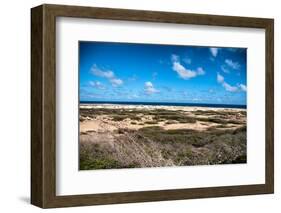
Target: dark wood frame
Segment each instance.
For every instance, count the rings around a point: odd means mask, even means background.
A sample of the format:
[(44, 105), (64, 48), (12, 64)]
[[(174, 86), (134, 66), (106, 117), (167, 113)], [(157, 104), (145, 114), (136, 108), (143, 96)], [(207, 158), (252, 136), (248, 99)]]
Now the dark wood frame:
[[(42, 5), (31, 9), (31, 119), (31, 203), (37, 206), (45, 208), (90, 205), (124, 203), (155, 201), (228, 196), (260, 194), (274, 193), (274, 75), (274, 19), (240, 17), (208, 15), (132, 10), (86, 7), (55, 5)], [(265, 184), (251, 185), (211, 187), (205, 188), (184, 189), (115, 193), (80, 195), (56, 196), (56, 86), (56, 40), (56, 17), (70, 17), (103, 19), (170, 23), (236, 27), (259, 28), (265, 29), (266, 35), (266, 103), (266, 135), (265, 139), (266, 143), (266, 161), (265, 172), (266, 170)]]

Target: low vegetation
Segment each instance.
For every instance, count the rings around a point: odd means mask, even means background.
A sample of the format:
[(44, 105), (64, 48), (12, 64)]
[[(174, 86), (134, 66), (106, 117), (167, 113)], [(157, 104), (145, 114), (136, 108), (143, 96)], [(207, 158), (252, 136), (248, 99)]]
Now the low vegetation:
[[(80, 170), (98, 169), (131, 168), (174, 166), (203, 165), (221, 164), (244, 163), (247, 161), (246, 153), (246, 111), (229, 111), (199, 110), (188, 113), (180, 110), (171, 110), (159, 109), (153, 110), (137, 109), (133, 110), (111, 109), (99, 108), (97, 109), (84, 109), (80, 111), (80, 122), (84, 122), (88, 119), (95, 119), (96, 116), (102, 116), (106, 115), (113, 123), (128, 122), (134, 126), (140, 126), (137, 128), (119, 128), (111, 132), (107, 131), (100, 132), (92, 131), (84, 132), (80, 134)], [(168, 129), (163, 127), (176, 124), (186, 124), (191, 125), (199, 122), (207, 126), (203, 131), (186, 128)]]

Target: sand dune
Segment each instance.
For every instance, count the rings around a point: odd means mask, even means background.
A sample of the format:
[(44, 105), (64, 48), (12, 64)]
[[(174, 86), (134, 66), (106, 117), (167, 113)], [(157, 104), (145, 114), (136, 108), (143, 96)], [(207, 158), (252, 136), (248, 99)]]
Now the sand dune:
[(242, 109), (216, 108), (176, 106), (158, 106), (97, 104), (98, 105), (80, 105), (80, 169), (94, 169), (144, 167), (169, 166), (196, 165), (246, 162), (246, 110)]

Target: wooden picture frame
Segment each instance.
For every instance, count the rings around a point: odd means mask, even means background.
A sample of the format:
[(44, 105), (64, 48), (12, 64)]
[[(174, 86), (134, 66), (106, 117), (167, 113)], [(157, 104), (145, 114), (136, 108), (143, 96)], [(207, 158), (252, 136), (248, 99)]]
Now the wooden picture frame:
[[(225, 16), (191, 14), (133, 10), (101, 8), (55, 5), (46, 5), (46, 4), (31, 9), (31, 115), (31, 203), (39, 207), (44, 208), (75, 206), (109, 204), (187, 199), (259, 194), (266, 194), (274, 192), (274, 23), (273, 19), (256, 18)], [(265, 152), (266, 153), (265, 184), (200, 188), (163, 190), (153, 191), (141, 191), (117, 193), (112, 193), (60, 196), (56, 196), (56, 78), (56, 17), (88, 18), (118, 20), (185, 24), (238, 27), (257, 28), (265, 29), (266, 35), (266, 74), (266, 135), (265, 139), (266, 143)]]

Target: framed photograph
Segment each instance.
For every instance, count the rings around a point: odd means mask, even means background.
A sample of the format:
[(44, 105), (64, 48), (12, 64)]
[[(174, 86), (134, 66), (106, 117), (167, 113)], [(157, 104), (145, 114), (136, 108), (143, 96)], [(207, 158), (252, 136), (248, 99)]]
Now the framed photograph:
[(155, 201), (274, 193), (274, 20), (272, 19), (194, 14), (102, 8), (55, 5), (42, 5), (31, 9), (31, 141), (31, 203), (42, 208)]

